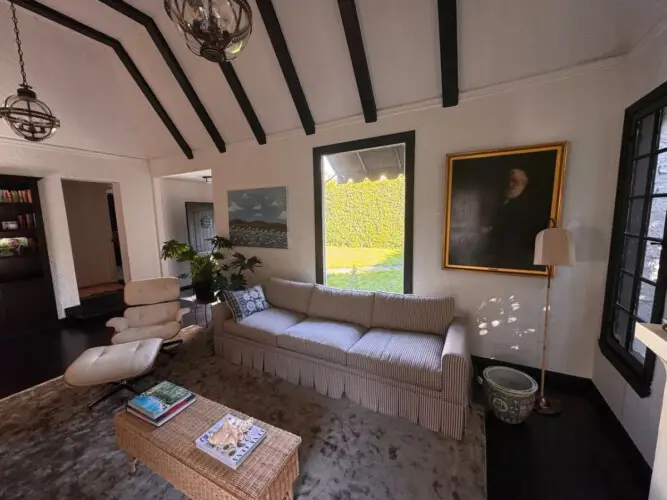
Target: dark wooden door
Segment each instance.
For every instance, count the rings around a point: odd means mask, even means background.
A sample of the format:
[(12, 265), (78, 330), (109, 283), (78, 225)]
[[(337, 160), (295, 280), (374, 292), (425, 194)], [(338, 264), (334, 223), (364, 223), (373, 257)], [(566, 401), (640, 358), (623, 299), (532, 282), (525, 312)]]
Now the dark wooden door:
[(188, 240), (190, 244), (198, 253), (211, 251), (211, 244), (207, 240), (215, 236), (214, 209), (213, 203), (190, 202), (185, 203), (188, 232)]

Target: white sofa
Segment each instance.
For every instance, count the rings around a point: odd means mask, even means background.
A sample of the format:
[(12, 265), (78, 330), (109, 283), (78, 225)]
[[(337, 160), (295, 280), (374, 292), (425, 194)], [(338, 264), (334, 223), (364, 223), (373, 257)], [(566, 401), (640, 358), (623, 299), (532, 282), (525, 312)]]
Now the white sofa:
[(231, 361), (273, 374), (293, 383), (312, 388), (325, 395), (335, 398), (345, 395), (356, 403), (375, 411), (408, 419), (425, 427), (459, 439), (463, 438), (469, 413), (472, 369), (465, 329), (454, 316), (454, 299), (450, 297), (433, 297), (341, 290), (308, 283), (293, 282), (274, 278), (265, 287), (266, 298), (272, 307), (236, 323), (226, 305), (220, 304), (214, 308), (215, 351)]

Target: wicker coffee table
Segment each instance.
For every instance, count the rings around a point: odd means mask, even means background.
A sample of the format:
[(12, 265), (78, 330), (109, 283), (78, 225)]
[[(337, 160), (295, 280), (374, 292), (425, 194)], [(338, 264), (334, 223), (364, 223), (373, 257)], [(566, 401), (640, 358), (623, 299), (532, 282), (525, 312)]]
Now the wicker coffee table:
[(194, 404), (158, 429), (125, 411), (118, 412), (114, 418), (117, 442), (121, 449), (150, 468), (170, 482), (183, 493), (194, 499), (292, 500), (293, 496), (293, 483), (298, 475), (298, 447), (301, 441), (300, 437), (260, 421), (254, 422), (266, 431), (266, 437), (237, 470), (229, 468), (195, 447), (195, 439), (228, 413), (243, 418), (247, 416), (198, 395)]

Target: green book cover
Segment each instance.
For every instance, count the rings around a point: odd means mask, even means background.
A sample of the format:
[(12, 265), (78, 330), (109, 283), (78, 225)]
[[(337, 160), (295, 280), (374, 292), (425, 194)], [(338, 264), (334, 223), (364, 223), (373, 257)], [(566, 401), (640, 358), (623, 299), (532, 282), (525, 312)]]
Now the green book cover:
[(168, 381), (163, 381), (145, 392), (145, 395), (155, 397), (159, 399), (167, 406), (171, 406), (176, 404), (189, 396), (191, 392)]
[(163, 381), (129, 401), (128, 405), (133, 408), (154, 419), (159, 417), (168, 411), (173, 407), (192, 395), (191, 391), (189, 391), (168, 381)]

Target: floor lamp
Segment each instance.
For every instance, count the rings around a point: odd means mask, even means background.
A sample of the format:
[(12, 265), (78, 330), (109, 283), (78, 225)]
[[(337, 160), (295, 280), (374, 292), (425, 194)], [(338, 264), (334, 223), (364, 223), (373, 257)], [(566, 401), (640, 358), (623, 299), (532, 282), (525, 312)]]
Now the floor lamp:
[(546, 295), (546, 303), (544, 325), (544, 336), (542, 356), (540, 391), (539, 397), (535, 404), (536, 412), (547, 415), (554, 415), (560, 412), (560, 403), (545, 396), (545, 377), (547, 360), (548, 338), (548, 329), (550, 309), (550, 299), (551, 283), (554, 272), (556, 266), (573, 266), (575, 262), (574, 246), (571, 240), (570, 233), (566, 230), (557, 226), (556, 221), (550, 218), (551, 227), (541, 231), (537, 236), (535, 242), (534, 265), (546, 265), (548, 275)]

